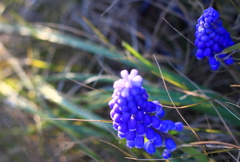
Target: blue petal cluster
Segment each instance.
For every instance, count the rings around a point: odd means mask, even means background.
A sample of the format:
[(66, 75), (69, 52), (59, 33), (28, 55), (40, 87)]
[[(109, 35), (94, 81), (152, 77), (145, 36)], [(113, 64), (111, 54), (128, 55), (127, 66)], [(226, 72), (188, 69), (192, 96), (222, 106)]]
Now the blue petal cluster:
[(118, 138), (126, 138), (126, 145), (131, 148), (133, 147), (138, 148), (142, 148), (150, 154), (153, 154), (156, 150), (157, 147), (161, 147), (164, 143), (166, 148), (163, 154), (163, 158), (168, 158), (172, 155), (170, 153), (176, 149), (176, 144), (173, 139), (166, 136), (169, 130), (173, 130), (180, 131), (183, 129), (183, 125), (180, 121), (175, 123), (170, 120), (160, 120), (164, 117), (165, 113), (158, 101), (148, 101), (148, 95), (146, 91), (142, 86), (142, 82), (143, 80), (136, 69), (132, 69), (129, 75), (128, 70), (122, 70), (121, 75), (122, 79), (115, 81), (113, 86), (114, 88), (114, 92), (112, 98), (109, 102), (109, 106), (111, 110), (110, 115), (113, 121), (113, 128), (118, 131)]
[[(217, 61), (215, 56), (218, 52), (219, 54), (223, 49), (228, 47), (234, 45), (234, 43), (231, 38), (229, 33), (222, 25), (221, 19), (219, 18), (219, 14), (216, 10), (211, 7), (210, 7), (206, 9), (198, 20), (196, 27), (195, 38), (196, 36), (195, 44), (198, 48), (196, 55), (197, 59), (201, 60), (202, 58), (207, 57), (209, 58), (209, 63), (211, 67), (212, 70), (216, 70), (218, 69), (220, 64), (218, 60)], [(225, 64), (230, 65), (234, 63), (232, 56), (228, 57), (227, 58), (227, 54), (222, 54), (217, 56), (221, 59), (225, 58), (224, 59)]]

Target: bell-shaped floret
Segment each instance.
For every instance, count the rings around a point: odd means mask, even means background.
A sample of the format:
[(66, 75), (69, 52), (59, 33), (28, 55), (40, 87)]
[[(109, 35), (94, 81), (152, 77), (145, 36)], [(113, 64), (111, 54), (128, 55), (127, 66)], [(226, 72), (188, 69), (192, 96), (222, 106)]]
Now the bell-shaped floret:
[(127, 132), (126, 133), (126, 139), (130, 141), (134, 141), (134, 140), (136, 136), (136, 132), (134, 131), (129, 131)]
[(126, 134), (122, 134), (121, 132), (118, 132), (118, 136), (121, 140), (122, 139), (126, 138)]
[(230, 65), (234, 63), (233, 57), (231, 56), (230, 56), (225, 59), (224, 60), (224, 61), (226, 65)]
[(142, 136), (136, 136), (135, 140), (134, 141), (135, 147), (138, 148), (143, 148), (144, 144), (144, 137)]
[(120, 73), (120, 74), (124, 81), (127, 81), (128, 80), (128, 76), (129, 74), (127, 70), (122, 70)]
[(109, 108), (110, 106), (111, 110), (116, 103), (116, 99), (112, 99), (108, 102)]
[(141, 76), (139, 75), (135, 76), (132, 80), (131, 85), (134, 86), (141, 87), (142, 85), (142, 80), (143, 80)]
[(137, 125), (137, 129), (136, 130), (137, 134), (141, 136), (145, 135), (146, 131), (145, 125), (142, 123), (138, 123)]
[(168, 124), (163, 122), (162, 120), (160, 126), (158, 130), (163, 131), (161, 132), (167, 133), (169, 129)]
[(159, 129), (160, 127), (161, 122), (160, 119), (155, 116), (152, 116), (152, 125), (151, 126), (156, 129)]
[(154, 103), (152, 102), (147, 102), (148, 104), (147, 109), (145, 111), (149, 113), (155, 113), (156, 111), (156, 107)]
[(162, 108), (158, 111), (157, 111), (156, 115), (155, 113), (156, 117), (158, 117), (160, 119), (161, 119), (165, 116), (165, 112)]
[(162, 107), (160, 103), (158, 102), (160, 101), (151, 101), (155, 104), (156, 108), (156, 112), (158, 112)]
[(126, 145), (130, 148), (136, 147), (135, 146), (134, 141), (129, 140), (131, 141), (127, 140), (126, 143)]
[(113, 128), (116, 130), (118, 130), (118, 127), (120, 125), (114, 122), (113, 123)]
[(121, 114), (117, 113), (115, 113), (113, 117), (113, 121), (118, 124), (122, 122), (121, 118)]
[(174, 140), (170, 138), (167, 138), (165, 141), (165, 145), (168, 150), (172, 151), (176, 150), (176, 144)]
[(196, 56), (198, 60), (200, 60), (205, 57), (205, 56), (202, 49), (198, 49), (196, 53)]
[(183, 126), (182, 122), (176, 122), (175, 125), (175, 130), (178, 131), (182, 131), (184, 126)]
[(219, 68), (220, 64), (215, 58), (216, 57), (209, 57), (209, 63), (212, 70), (217, 70)]
[(154, 130), (153, 129), (149, 127), (148, 129), (147, 127), (146, 134), (147, 139), (152, 140), (156, 139), (155, 138), (155, 134), (156, 134)]
[(137, 86), (132, 86), (130, 90), (130, 93), (135, 96), (139, 94), (141, 90), (141, 88)]
[(141, 110), (145, 111), (148, 107), (148, 102), (146, 101), (145, 100), (141, 106), (140, 105)]
[(156, 149), (156, 148), (153, 142), (151, 141), (147, 141), (146, 143), (145, 141), (144, 147), (145, 151), (149, 153), (150, 154), (151, 154), (155, 153)]
[(162, 157), (165, 159), (169, 159), (171, 157), (171, 153), (170, 150), (166, 149), (165, 149), (162, 154)]
[(123, 134), (124, 134), (129, 130), (128, 127), (127, 123), (120, 123), (118, 127), (118, 131)]
[(144, 118), (144, 114), (142, 110), (138, 110), (138, 112), (137, 112), (135, 117), (137, 121), (138, 122), (142, 122)]
[(130, 113), (136, 115), (136, 114), (138, 111), (139, 110), (137, 106), (134, 106), (136, 107), (132, 107), (130, 110)]
[(130, 131), (132, 131), (136, 130), (137, 124), (137, 123), (136, 119), (132, 116), (128, 122), (128, 127)]
[(117, 103), (120, 107), (123, 106), (127, 105), (127, 100), (124, 98), (120, 97), (119, 99), (118, 97)]
[(155, 135), (154, 143), (155, 147), (161, 147), (163, 142), (162, 138), (157, 132)]
[(143, 123), (148, 127), (150, 127), (152, 124), (152, 117), (147, 113), (145, 114), (144, 115)]
[(175, 128), (175, 123), (173, 121), (169, 120), (164, 120), (163, 122), (167, 124), (169, 129), (170, 130), (174, 130)]
[(129, 80), (132, 80), (136, 75), (137, 77), (138, 71), (136, 69), (132, 69), (129, 76), (128, 77)]
[(113, 85), (114, 90), (115, 89), (119, 89), (120, 90), (125, 87), (125, 82), (121, 79), (116, 81), (115, 81)]
[(123, 113), (121, 117), (122, 119), (121, 118), (122, 122), (128, 122), (131, 116), (132, 115), (128, 112), (124, 112), (126, 113)]

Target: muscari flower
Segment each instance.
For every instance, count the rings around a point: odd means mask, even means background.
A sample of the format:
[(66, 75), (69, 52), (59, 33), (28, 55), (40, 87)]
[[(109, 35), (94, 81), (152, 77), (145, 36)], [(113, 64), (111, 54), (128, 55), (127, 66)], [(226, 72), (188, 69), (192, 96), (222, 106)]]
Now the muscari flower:
[(161, 104), (157, 101), (148, 101), (148, 95), (146, 91), (142, 86), (142, 82), (143, 80), (136, 69), (132, 69), (129, 75), (128, 70), (122, 70), (121, 75), (122, 79), (115, 81), (113, 86), (114, 88), (114, 92), (112, 98), (109, 102), (109, 106), (111, 110), (110, 115), (113, 121), (113, 128), (118, 131), (118, 137), (122, 139), (125, 138), (126, 140), (126, 145), (130, 148), (137, 147), (135, 148), (143, 149), (150, 154), (153, 154), (156, 150), (157, 147), (162, 147), (163, 142), (166, 148), (162, 154), (163, 158), (168, 159), (171, 155), (171, 151), (174, 151), (176, 148), (176, 144), (173, 139), (165, 136), (168, 131), (171, 130), (181, 131), (183, 129), (183, 125), (180, 121), (175, 123), (170, 120), (162, 120), (165, 114), (165, 112), (162, 108)]
[(216, 70), (219, 68), (220, 62), (219, 64), (219, 59), (224, 59), (224, 63), (228, 65), (230, 65), (234, 63), (232, 56), (227, 57), (227, 54), (222, 54), (218, 55), (218, 59), (217, 61), (216, 57), (217, 58), (216, 54), (222, 52), (223, 49), (228, 47), (234, 45), (234, 43), (231, 38), (229, 33), (222, 25), (221, 19), (219, 18), (219, 14), (216, 10), (211, 7), (210, 7), (206, 9), (198, 20), (196, 27), (195, 38), (196, 36), (195, 44), (198, 48), (196, 55), (197, 59), (201, 60), (205, 57), (208, 57), (210, 66), (212, 70)]

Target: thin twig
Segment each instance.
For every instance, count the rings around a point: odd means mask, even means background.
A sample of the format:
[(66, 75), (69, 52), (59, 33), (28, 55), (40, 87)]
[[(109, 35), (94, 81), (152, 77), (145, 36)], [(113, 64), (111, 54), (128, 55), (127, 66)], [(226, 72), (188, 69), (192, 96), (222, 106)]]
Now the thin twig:
[(183, 37), (189, 42), (193, 45), (195, 46), (195, 44), (190, 40), (183, 35), (176, 29), (164, 18), (163, 19), (169, 26)]
[(115, 145), (103, 140), (98, 140), (100, 141), (108, 144), (112, 146), (117, 149), (123, 153), (128, 156), (133, 157), (132, 155), (124, 151)]
[[(170, 100), (171, 100), (171, 104), (172, 103), (174, 107), (176, 107), (168, 91), (168, 89), (165, 82), (164, 77), (161, 70), (160, 65), (159, 66), (158, 62), (156, 62), (159, 69), (159, 71), (161, 75), (162, 80), (165, 88)], [(199, 141), (201, 141), (200, 137), (198, 135), (191, 127), (185, 119), (181, 114), (178, 109), (175, 109), (179, 115), (182, 119), (187, 125), (191, 130), (195, 136), (196, 136)], [(204, 147), (203, 150), (206, 154), (206, 150), (204, 148), (208, 149), (207, 148), (204, 144), (203, 147)], [(154, 53), (153, 55), (156, 60)]]
[(85, 122), (83, 121), (90, 122), (99, 122), (108, 123), (112, 123), (112, 121), (110, 120), (98, 120), (84, 119), (80, 119), (66, 118), (42, 118), (40, 119), (47, 120), (59, 120), (74, 121), (81, 121)]
[(66, 78), (72, 81), (85, 87), (90, 89), (99, 91), (105, 93), (107, 93), (112, 94), (108, 92), (103, 90), (96, 89), (86, 85), (75, 80), (67, 77)]

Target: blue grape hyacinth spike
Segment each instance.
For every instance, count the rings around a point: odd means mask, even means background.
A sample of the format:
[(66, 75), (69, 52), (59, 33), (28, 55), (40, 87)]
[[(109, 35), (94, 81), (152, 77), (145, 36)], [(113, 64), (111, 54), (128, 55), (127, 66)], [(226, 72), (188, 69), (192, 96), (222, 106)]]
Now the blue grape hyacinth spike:
[(227, 55), (225, 54), (215, 55), (223, 51), (223, 49), (228, 47), (234, 45), (234, 43), (231, 38), (229, 33), (222, 25), (221, 19), (219, 18), (219, 14), (214, 8), (210, 7), (205, 10), (198, 20), (196, 27), (195, 38), (196, 36), (195, 44), (198, 48), (197, 52), (196, 53), (196, 58), (200, 60), (206, 57), (209, 59), (209, 64), (212, 70), (216, 70), (219, 68), (220, 64), (219, 60), (224, 60), (225, 65), (230, 65), (234, 63), (233, 58), (231, 57), (226, 57)]
[(143, 148), (147, 152), (150, 154), (156, 153), (155, 152), (158, 147), (162, 147), (162, 144), (165, 143), (166, 149), (167, 151), (163, 152), (163, 157), (165, 158), (171, 156), (170, 152), (175, 150), (176, 146), (175, 142), (170, 138), (165, 137), (166, 133), (170, 130), (182, 131), (184, 125), (180, 122), (175, 123), (170, 120), (162, 120), (165, 114), (165, 112), (161, 105), (158, 101), (148, 101), (148, 95), (144, 87), (142, 87), (143, 78), (139, 75), (137, 70), (133, 69), (129, 74), (127, 70), (122, 70), (120, 74), (122, 79), (115, 81), (113, 85), (114, 91), (111, 99), (108, 104), (111, 110), (110, 115), (113, 121), (113, 128), (118, 131), (118, 137), (121, 139), (126, 139), (126, 145), (130, 148), (134, 147), (139, 149)]

